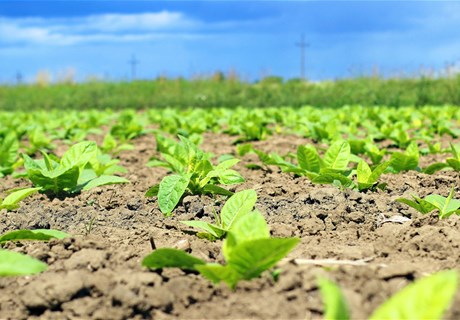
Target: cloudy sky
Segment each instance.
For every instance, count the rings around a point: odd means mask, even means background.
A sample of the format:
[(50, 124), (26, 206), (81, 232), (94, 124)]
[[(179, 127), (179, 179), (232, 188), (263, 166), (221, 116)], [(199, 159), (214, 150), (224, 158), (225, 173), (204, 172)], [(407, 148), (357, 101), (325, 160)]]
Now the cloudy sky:
[(120, 1), (10, 1), (0, 0), (0, 82), (14, 82), (18, 72), (28, 81), (33, 81), (38, 71), (47, 70), (55, 78), (72, 69), (80, 81), (91, 75), (116, 80), (131, 78), (130, 59), (134, 54), (138, 61), (136, 72), (138, 78), (152, 78), (160, 75), (188, 77), (207, 74), (217, 70), (227, 71), (234, 70), (245, 79), (253, 80), (265, 75), (277, 75), (287, 78), (298, 77), (300, 73), (300, 49), (296, 46), (303, 32), (309, 45), (305, 50), (306, 76), (310, 79), (317, 80), (370, 74), (374, 69), (385, 75), (417, 74), (420, 69), (442, 70), (447, 63), (459, 63), (460, 56), (460, 2), (382, 1)]

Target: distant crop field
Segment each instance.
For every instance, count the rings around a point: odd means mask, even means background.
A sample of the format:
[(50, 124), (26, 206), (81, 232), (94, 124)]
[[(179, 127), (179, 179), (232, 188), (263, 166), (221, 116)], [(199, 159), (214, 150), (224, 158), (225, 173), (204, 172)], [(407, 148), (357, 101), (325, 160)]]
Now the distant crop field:
[(15, 111), (65, 109), (75, 110), (96, 109), (109, 109), (120, 110), (128, 108), (137, 109), (162, 108), (169, 107), (182, 109), (192, 107), (208, 108), (223, 107), (227, 108), (244, 107), (294, 107), (311, 106), (323, 108), (339, 108), (346, 105), (381, 106), (398, 107), (404, 106), (451, 105), (460, 105), (460, 75), (444, 78), (436, 78), (424, 77), (415, 79), (407, 78), (395, 78), (387, 79), (375, 77), (366, 77), (331, 81), (315, 82), (302, 81), (298, 79), (284, 80), (278, 77), (267, 77), (255, 82), (245, 82), (236, 77), (227, 76), (217, 72), (213, 77), (194, 79), (196, 80), (159, 78), (147, 81), (121, 82), (100, 82), (96, 81), (81, 83), (72, 82), (53, 84), (42, 82), (35, 84), (12, 86), (0, 86), (0, 110)]
[[(446, 103), (459, 103), (452, 91), (449, 101), (442, 81), (456, 87), (458, 79), (390, 82), (368, 79), (360, 81), (318, 85), (280, 82), (277, 78), (250, 85), (228, 80), (189, 83), (181, 80), (148, 83), (60, 85), (47, 87), (0, 87), (0, 205), (0, 318), (164, 319), (306, 319), (460, 318), (460, 297), (458, 293), (460, 226), (460, 108)], [(390, 95), (398, 85), (414, 86), (405, 93)], [(306, 106), (326, 101), (326, 92), (330, 99), (322, 107)], [(375, 99), (358, 105), (359, 99)]]

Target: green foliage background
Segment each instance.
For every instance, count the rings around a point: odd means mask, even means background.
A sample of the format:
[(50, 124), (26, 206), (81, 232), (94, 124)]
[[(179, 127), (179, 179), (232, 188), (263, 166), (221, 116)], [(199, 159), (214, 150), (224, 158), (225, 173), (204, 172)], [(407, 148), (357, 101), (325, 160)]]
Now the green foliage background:
[(321, 82), (310, 82), (297, 79), (285, 80), (279, 77), (267, 77), (255, 83), (246, 82), (233, 77), (229, 78), (221, 76), (189, 80), (181, 78), (171, 79), (161, 77), (150, 81), (118, 82), (99, 82), (95, 81), (76, 84), (64, 84), (40, 85), (36, 84), (15, 86), (0, 85), (0, 110), (63, 109), (122, 109), (129, 108), (140, 109), (166, 107), (227, 107), (231, 108), (239, 106), (252, 107), (274, 107), (285, 106), (298, 107), (306, 105), (335, 108), (353, 104), (389, 106), (395, 107), (406, 106), (441, 105), (445, 104), (460, 105), (460, 75), (446, 78), (400, 78), (386, 79), (375, 77), (364, 77)]

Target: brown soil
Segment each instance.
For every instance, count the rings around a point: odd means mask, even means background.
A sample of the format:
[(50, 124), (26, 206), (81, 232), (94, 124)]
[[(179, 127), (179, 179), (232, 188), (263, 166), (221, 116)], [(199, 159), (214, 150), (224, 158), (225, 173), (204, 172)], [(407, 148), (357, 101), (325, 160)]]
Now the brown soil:
[[(276, 283), (269, 274), (250, 282), (240, 282), (234, 292), (224, 285), (216, 286), (196, 274), (174, 269), (152, 272), (140, 266), (141, 259), (152, 251), (152, 239), (157, 247), (174, 247), (183, 249), (208, 261), (221, 261), (220, 244), (199, 239), (178, 221), (194, 218), (210, 219), (213, 209), (223, 205), (222, 200), (201, 196), (186, 196), (172, 218), (163, 218), (154, 199), (145, 199), (144, 192), (152, 185), (159, 182), (166, 173), (164, 169), (146, 167), (146, 162), (155, 152), (155, 141), (150, 135), (135, 139), (135, 150), (123, 152), (119, 157), (130, 172), (125, 175), (132, 184), (101, 187), (71, 198), (49, 200), (46, 196), (37, 194), (24, 201), (19, 210), (0, 214), (0, 233), (21, 228), (54, 228), (74, 234), (72, 238), (47, 242), (26, 242), (6, 245), (8, 249), (26, 253), (47, 263), (50, 268), (42, 274), (26, 277), (0, 278), (0, 319), (301, 319), (322, 318), (323, 307), (316, 280), (320, 276), (328, 276), (341, 286), (350, 305), (353, 320), (364, 318), (392, 294), (414, 280), (433, 272), (450, 268), (460, 269), (460, 215), (439, 221), (435, 214), (424, 216), (394, 200), (401, 196), (437, 194), (447, 195), (452, 185), (456, 185), (456, 198), (460, 198), (459, 173), (443, 171), (430, 176), (413, 171), (396, 175), (384, 175), (381, 180), (389, 184), (385, 191), (363, 193), (310, 183), (307, 179), (280, 172), (274, 167), (267, 170), (249, 170), (243, 165), (259, 161), (254, 155), (247, 154), (237, 168), (248, 181), (233, 190), (253, 188), (258, 192), (257, 208), (265, 215), (274, 236), (285, 237), (296, 236), (301, 238), (301, 243), (280, 265), (282, 272)], [(310, 142), (294, 136), (275, 136), (266, 141), (253, 143), (260, 149), (283, 153), (294, 151), (298, 144)], [(235, 152), (234, 137), (206, 133), (203, 148), (218, 155)], [(451, 319), (460, 319), (460, 295), (445, 317)], [(28, 182), (6, 178), (0, 186), (0, 192)], [(324, 259), (339, 260), (363, 260), (361, 265), (329, 265)], [(403, 216), (411, 219), (401, 224), (387, 219), (393, 216)], [(423, 159), (429, 162), (429, 155)]]

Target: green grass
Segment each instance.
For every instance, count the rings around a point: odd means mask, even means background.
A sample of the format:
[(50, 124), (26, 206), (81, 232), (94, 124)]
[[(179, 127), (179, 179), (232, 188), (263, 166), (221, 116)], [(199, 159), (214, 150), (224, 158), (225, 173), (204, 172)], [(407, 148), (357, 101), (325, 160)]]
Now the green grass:
[(294, 79), (285, 81), (278, 77), (268, 77), (257, 83), (250, 83), (231, 78), (219, 77), (193, 80), (160, 78), (149, 81), (121, 82), (90, 82), (75, 84), (0, 86), (0, 110), (63, 109), (122, 109), (129, 108), (140, 109), (170, 107), (178, 108), (199, 107), (224, 107), (233, 108), (238, 106), (253, 107), (276, 107), (285, 106), (298, 107), (308, 105), (319, 107), (337, 108), (345, 105), (384, 106), (398, 107), (404, 106), (443, 105), (460, 105), (460, 76), (449, 78), (385, 79), (374, 77), (366, 77), (317, 83), (305, 82)]

